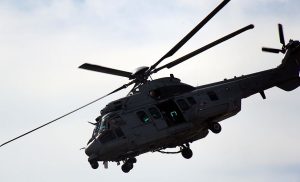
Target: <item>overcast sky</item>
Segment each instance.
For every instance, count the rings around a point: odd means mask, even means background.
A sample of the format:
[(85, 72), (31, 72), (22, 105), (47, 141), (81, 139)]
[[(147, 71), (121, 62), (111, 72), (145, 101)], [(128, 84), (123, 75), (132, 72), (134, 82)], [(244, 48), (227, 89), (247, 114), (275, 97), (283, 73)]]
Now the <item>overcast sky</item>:
[[(219, 4), (222, 0), (143, 0), (121, 0), (115, 1), (99, 0), (0, 0), (0, 82), (1, 143), (70, 111), (117, 88), (129, 80), (122, 78), (78, 69), (77, 67), (85, 62), (131, 71), (136, 67), (151, 65), (161, 57), (213, 9)], [(191, 146), (195, 156), (189, 160), (183, 159), (181, 155), (166, 155), (150, 153), (138, 157), (138, 162), (129, 174), (124, 174), (116, 163), (109, 163), (109, 170), (105, 170), (102, 165), (96, 170), (91, 169), (87, 161), (87, 156), (79, 149), (84, 146), (90, 137), (93, 127), (86, 122), (92, 121), (99, 115), (99, 111), (110, 101), (125, 96), (126, 91), (120, 92), (68, 117), (12, 143), (0, 149), (0, 180), (13, 182), (26, 181), (36, 182), (71, 181), (149, 181), (247, 181), (251, 182), (274, 181), (283, 181), (296, 182), (300, 181), (300, 124), (299, 120), (300, 98), (300, 89), (290, 92), (284, 92), (276, 87), (266, 91), (267, 100), (263, 100), (258, 94), (242, 101), (242, 111), (236, 116), (221, 122), (223, 130), (219, 135), (209, 134), (205, 139), (195, 142)], [(286, 40), (300, 38), (300, 0), (255, 0), (249, 1), (233, 0), (218, 14), (179, 51), (165, 62), (171, 61), (208, 43), (251, 23), (255, 25), (255, 29), (242, 34), (189, 60), (171, 70), (164, 70), (152, 77), (158, 78), (172, 73), (186, 83), (196, 86), (237, 76), (244, 75), (276, 67), (281, 61), (284, 55), (261, 53), (261, 47), (266, 46), (280, 48), (277, 25), (280, 21), (284, 26)]]

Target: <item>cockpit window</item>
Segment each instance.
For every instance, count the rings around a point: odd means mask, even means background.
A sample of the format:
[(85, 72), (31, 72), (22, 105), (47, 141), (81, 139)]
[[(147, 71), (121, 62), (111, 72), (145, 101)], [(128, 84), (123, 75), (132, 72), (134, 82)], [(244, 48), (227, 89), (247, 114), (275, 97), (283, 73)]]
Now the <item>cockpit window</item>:
[(100, 130), (100, 123), (97, 123), (95, 126), (93, 133), (93, 136), (96, 136)]
[(108, 113), (104, 115), (101, 120), (100, 128), (99, 129), (101, 133), (102, 131), (110, 129), (110, 126), (113, 120), (120, 117), (118, 115), (117, 113)]
[(103, 122), (102, 120), (99, 130), (101, 131), (106, 130), (110, 128), (109, 125), (108, 120), (104, 120)]
[(137, 115), (142, 122), (146, 124), (150, 122), (150, 119), (148, 115), (143, 111), (139, 111), (138, 110)]
[(102, 122), (104, 120), (108, 120), (117, 116), (117, 114), (112, 112), (105, 114), (102, 118)]

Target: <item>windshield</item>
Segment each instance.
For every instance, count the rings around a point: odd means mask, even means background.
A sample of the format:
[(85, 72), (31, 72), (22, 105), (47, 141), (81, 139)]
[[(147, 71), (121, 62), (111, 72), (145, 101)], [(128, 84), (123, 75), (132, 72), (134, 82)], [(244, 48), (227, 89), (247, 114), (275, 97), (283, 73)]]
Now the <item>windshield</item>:
[(118, 114), (114, 112), (115, 113), (110, 112), (112, 113), (108, 113), (104, 115), (103, 116), (101, 119), (100, 125), (99, 127), (99, 131), (100, 133), (106, 130), (109, 130), (115, 127), (113, 126), (116, 125), (118, 120), (118, 118), (120, 118)]
[(95, 127), (93, 131), (92, 137), (89, 142), (89, 144), (91, 140), (95, 139), (98, 134), (100, 130), (101, 123), (99, 122), (98, 121), (95, 125)]
[(98, 119), (94, 129), (92, 138), (90, 139), (88, 143), (89, 143), (98, 137), (101, 143), (105, 143), (114, 139), (117, 137), (120, 138), (120, 137), (124, 137), (124, 134), (121, 128), (120, 129), (120, 125), (122, 125), (125, 123), (121, 118), (118, 113), (114, 112), (109, 113), (105, 114), (102, 116), (100, 116), (96, 119)]
[(103, 120), (99, 126), (99, 130), (100, 132), (105, 130), (109, 128), (108, 126), (108, 122), (109, 121), (105, 120), (104, 121)]

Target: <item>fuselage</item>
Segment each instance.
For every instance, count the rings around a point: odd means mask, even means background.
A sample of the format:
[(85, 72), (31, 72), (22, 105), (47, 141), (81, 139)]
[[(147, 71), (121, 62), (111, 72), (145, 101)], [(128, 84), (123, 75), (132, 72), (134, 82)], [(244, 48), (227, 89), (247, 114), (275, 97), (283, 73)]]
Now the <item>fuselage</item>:
[(298, 60), (300, 53), (299, 42), (296, 42), (295, 48), (288, 51), (280, 66), (276, 68), (252, 74), (197, 87), (193, 87), (183, 83), (178, 79), (173, 76), (146, 82), (135, 90), (128, 96), (108, 104), (101, 112), (101, 120), (98, 125), (102, 127), (91, 144), (87, 147), (86, 152), (90, 160), (107, 161), (119, 161), (142, 154), (146, 152), (179, 146), (205, 137), (209, 133), (208, 128), (208, 124), (214, 122), (219, 122), (237, 114), (241, 109), (241, 100), (254, 94), (259, 93), (265, 98), (263, 91), (272, 87), (276, 86), (287, 91), (293, 90), (300, 85), (299, 70), (300, 64)]

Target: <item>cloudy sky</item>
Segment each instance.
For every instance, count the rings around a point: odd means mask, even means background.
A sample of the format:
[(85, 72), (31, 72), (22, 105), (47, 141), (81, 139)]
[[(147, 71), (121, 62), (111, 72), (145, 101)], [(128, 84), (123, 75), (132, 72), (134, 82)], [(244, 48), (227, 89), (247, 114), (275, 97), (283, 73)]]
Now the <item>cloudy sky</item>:
[[(0, 106), (1, 119), (0, 138), (1, 143), (53, 119), (105, 94), (127, 82), (127, 79), (77, 69), (82, 63), (88, 62), (130, 71), (139, 66), (153, 64), (175, 44), (215, 7), (221, 0), (143, 0), (120, 0), (116, 1), (100, 0), (0, 0), (0, 79), (1, 83)], [(238, 115), (222, 122), (223, 131), (219, 135), (210, 134), (204, 139), (193, 143), (191, 147), (194, 152), (193, 158), (187, 161), (179, 155), (166, 155), (150, 153), (138, 157), (138, 162), (129, 174), (124, 174), (115, 163), (109, 163), (109, 170), (104, 170), (102, 166), (97, 170), (92, 170), (83, 151), (78, 150), (85, 145), (91, 134), (93, 128), (86, 121), (93, 121), (107, 102), (124, 96), (126, 91), (115, 94), (46, 128), (40, 130), (0, 149), (0, 181), (50, 181), (141, 181), (182, 181), (187, 179), (191, 181), (285, 181), (296, 182), (300, 181), (300, 126), (298, 110), (300, 109), (300, 89), (290, 92), (285, 92), (277, 88), (266, 91), (267, 100), (263, 100), (258, 94), (242, 101), (242, 110)], [(255, 29), (240, 35), (170, 70), (165, 70), (153, 76), (157, 78), (172, 73), (186, 83), (196, 86), (275, 67), (281, 62), (283, 55), (261, 53), (261, 46), (280, 47), (276, 23), (283, 23), (287, 42), (289, 38), (300, 39), (300, 0), (257, 0), (249, 1), (233, 0), (200, 31), (172, 58), (166, 60), (171, 61), (216, 39), (251, 23), (255, 24)]]

